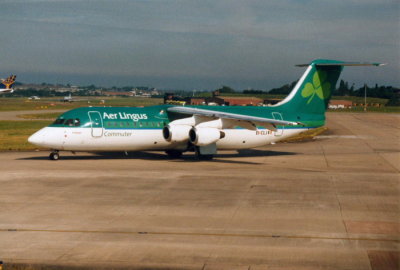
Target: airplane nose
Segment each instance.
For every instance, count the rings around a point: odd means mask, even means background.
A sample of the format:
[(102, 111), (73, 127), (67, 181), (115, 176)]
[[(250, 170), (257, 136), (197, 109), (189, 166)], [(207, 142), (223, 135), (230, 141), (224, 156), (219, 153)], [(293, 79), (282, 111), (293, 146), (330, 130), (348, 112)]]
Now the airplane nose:
[(32, 135), (28, 138), (28, 142), (32, 144), (37, 144), (39, 140), (38, 136), (36, 134), (36, 133)]
[(47, 127), (45, 127), (33, 134), (28, 138), (28, 142), (34, 144), (34, 145), (47, 148), (58, 149), (62, 150), (64, 134), (64, 129)]
[(44, 139), (44, 134), (43, 129), (42, 129), (38, 131), (33, 134), (28, 138), (28, 142), (32, 144), (39, 145), (43, 143)]

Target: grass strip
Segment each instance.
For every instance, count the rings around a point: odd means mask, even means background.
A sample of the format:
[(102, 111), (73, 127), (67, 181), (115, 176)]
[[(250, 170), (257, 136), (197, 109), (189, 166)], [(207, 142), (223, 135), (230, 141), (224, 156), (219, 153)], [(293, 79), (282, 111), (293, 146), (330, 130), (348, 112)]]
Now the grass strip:
[(53, 121), (0, 121), (0, 151), (18, 151), (33, 150), (38, 149), (38, 147), (29, 143), (27, 140), (33, 133), (42, 128), (49, 125)]
[(32, 120), (55, 120), (58, 116), (62, 114), (61, 112), (56, 112), (58, 113), (46, 113), (30, 114), (26, 114), (18, 115), (16, 116), (23, 119)]

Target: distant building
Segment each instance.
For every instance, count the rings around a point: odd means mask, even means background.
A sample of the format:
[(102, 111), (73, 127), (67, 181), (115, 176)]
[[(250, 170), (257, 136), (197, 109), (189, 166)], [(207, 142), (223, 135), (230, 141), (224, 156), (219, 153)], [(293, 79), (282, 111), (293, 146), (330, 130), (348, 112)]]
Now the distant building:
[[(385, 104), (377, 103), (368, 103), (367, 102), (366, 107), (377, 107), (377, 108), (385, 106), (383, 105)], [(353, 103), (353, 106), (356, 107), (365, 107), (365, 104), (363, 103)]]
[(102, 91), (103, 95), (108, 96), (126, 96), (133, 97), (134, 95), (134, 93), (132, 92), (127, 92), (111, 91)]
[(348, 100), (331, 100), (329, 104), (328, 103), (328, 108), (331, 109), (339, 109), (352, 108), (353, 104), (353, 102)]
[(276, 98), (267, 98), (269, 99), (264, 99), (263, 103), (267, 105), (274, 105), (280, 102), (281, 100), (282, 102), (282, 99)]
[(217, 96), (213, 96), (215, 97), (205, 98), (205, 102), (208, 104), (214, 104), (228, 106), (257, 106), (263, 103), (263, 100), (259, 98), (251, 97), (231, 97)]
[(153, 97), (154, 96), (160, 95), (160, 93), (156, 88), (152, 88), (150, 91), (150, 93)]
[(195, 97), (188, 97), (184, 99), (187, 105), (204, 105), (206, 103), (205, 98)]
[(178, 96), (173, 93), (165, 93), (164, 96), (164, 104), (184, 105), (186, 104), (186, 103), (185, 99), (180, 96)]
[(136, 94), (137, 97), (143, 97), (150, 98), (151, 96), (151, 94), (149, 93), (142, 93), (139, 95)]

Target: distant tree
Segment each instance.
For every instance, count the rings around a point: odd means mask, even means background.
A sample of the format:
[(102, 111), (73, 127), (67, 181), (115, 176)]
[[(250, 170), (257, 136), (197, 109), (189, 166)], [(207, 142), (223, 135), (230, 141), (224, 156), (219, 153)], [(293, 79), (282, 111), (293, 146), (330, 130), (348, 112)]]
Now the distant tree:
[(216, 90), (217, 91), (222, 94), (223, 93), (235, 93), (235, 90), (232, 88), (228, 86), (222, 86), (222, 87)]
[(265, 93), (264, 91), (260, 90), (243, 90), (243, 94), (261, 94)]
[(389, 100), (386, 105), (387, 106), (400, 106), (400, 95), (398, 94), (394, 94)]
[(289, 94), (292, 89), (293, 89), (297, 82), (298, 81), (295, 81), (289, 84), (286, 84), (278, 88), (274, 88), (267, 92), (270, 94), (277, 94), (281, 95), (285, 94), (285, 95)]
[[(366, 86), (367, 94), (368, 97), (373, 97), (387, 99), (392, 99), (393, 96), (398, 95), (399, 89), (391, 86), (380, 86), (376, 84), (373, 88)], [(354, 95), (356, 96), (360, 96), (360, 97), (364, 96), (365, 88), (364, 86), (354, 91)]]
[(122, 90), (126, 92), (128, 91), (132, 91), (133, 87), (129, 86), (124, 86), (126, 87), (122, 87)]
[(345, 80), (340, 80), (340, 82), (338, 88), (334, 90), (332, 94), (335, 96), (346, 96), (351, 95), (353, 91), (349, 89), (348, 82), (343, 81)]

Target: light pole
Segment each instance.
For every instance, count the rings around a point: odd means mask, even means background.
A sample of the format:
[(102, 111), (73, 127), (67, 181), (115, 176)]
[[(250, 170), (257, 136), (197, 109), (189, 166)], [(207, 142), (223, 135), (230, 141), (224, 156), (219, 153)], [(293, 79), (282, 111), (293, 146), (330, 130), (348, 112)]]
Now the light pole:
[(366, 104), (367, 100), (367, 88), (365, 83), (364, 86), (364, 110), (366, 113), (367, 109), (367, 102)]

